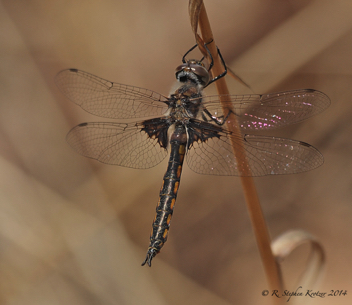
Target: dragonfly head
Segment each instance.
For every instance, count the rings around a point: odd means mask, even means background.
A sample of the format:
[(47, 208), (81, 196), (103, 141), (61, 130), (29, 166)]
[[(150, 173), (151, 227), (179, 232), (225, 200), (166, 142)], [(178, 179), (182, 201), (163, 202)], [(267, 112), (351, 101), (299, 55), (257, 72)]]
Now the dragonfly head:
[(208, 84), (210, 80), (210, 76), (208, 71), (205, 67), (203, 63), (201, 61), (193, 60), (188, 60), (188, 61), (181, 65), (177, 67), (175, 72), (177, 80), (180, 82), (184, 83), (188, 81), (194, 82), (195, 83), (204, 87)]

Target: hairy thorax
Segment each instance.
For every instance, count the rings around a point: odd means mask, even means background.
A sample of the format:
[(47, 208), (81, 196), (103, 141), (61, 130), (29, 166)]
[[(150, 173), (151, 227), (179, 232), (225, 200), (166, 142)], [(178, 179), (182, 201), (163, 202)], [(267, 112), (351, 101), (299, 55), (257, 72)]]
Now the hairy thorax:
[(172, 102), (170, 105), (170, 116), (177, 122), (187, 122), (189, 118), (196, 118), (201, 108), (202, 99), (201, 86), (189, 81), (177, 89), (174, 94), (172, 94), (170, 98)]

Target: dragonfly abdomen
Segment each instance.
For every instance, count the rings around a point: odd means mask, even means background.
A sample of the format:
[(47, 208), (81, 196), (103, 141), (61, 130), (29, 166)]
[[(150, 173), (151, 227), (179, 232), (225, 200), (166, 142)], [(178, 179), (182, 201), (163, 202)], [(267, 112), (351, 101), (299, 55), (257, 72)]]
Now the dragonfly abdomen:
[(187, 142), (187, 135), (185, 127), (181, 124), (176, 126), (175, 129), (170, 139), (170, 145), (171, 151), (167, 170), (164, 176), (162, 186), (160, 191), (159, 200), (156, 209), (156, 215), (153, 222), (149, 245), (145, 261), (141, 264), (145, 266), (146, 262), (151, 267), (151, 260), (160, 251), (167, 239), (171, 220), (176, 199), (179, 186), (183, 163)]

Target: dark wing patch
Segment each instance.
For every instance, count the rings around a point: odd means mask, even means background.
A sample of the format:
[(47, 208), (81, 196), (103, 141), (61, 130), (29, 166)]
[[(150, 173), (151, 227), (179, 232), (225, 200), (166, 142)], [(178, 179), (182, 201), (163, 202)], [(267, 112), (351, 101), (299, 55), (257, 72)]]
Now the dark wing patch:
[(161, 147), (166, 149), (168, 145), (168, 130), (171, 124), (168, 119), (162, 118), (156, 118), (154, 119), (146, 120), (142, 122), (142, 126), (141, 130), (148, 134), (148, 136), (152, 139), (157, 140), (158, 143)]
[(189, 119), (189, 123), (187, 125), (188, 141), (187, 148), (189, 149), (193, 147), (195, 143), (200, 143), (205, 142), (209, 139), (215, 137), (219, 138), (220, 136), (219, 132), (220, 133), (223, 129), (219, 126), (214, 125), (208, 122), (201, 121), (196, 119)]
[[(311, 89), (302, 89), (298, 90), (259, 95), (232, 95), (228, 96), (234, 109), (240, 126), (242, 130), (252, 130), (271, 129), (281, 127), (299, 122), (318, 114), (327, 108), (330, 104), (330, 99), (323, 93), (319, 91)], [(219, 100), (219, 96), (211, 96), (203, 98), (203, 105), (214, 115), (219, 117), (223, 115), (223, 111)]]
[(167, 156), (167, 150), (159, 145), (158, 140), (149, 136), (146, 132), (142, 131), (143, 126), (143, 122), (126, 124), (122, 123), (109, 123), (83, 123), (73, 128), (67, 135), (67, 140), (72, 148), (82, 155), (99, 161), (103, 163), (139, 169), (151, 168), (161, 162)]
[(101, 117), (119, 119), (124, 119), (139, 118), (163, 115), (168, 110), (167, 98), (151, 90), (111, 82), (86, 72), (74, 69), (60, 71), (56, 77), (56, 84), (65, 95), (72, 101), (83, 108), (87, 112)]

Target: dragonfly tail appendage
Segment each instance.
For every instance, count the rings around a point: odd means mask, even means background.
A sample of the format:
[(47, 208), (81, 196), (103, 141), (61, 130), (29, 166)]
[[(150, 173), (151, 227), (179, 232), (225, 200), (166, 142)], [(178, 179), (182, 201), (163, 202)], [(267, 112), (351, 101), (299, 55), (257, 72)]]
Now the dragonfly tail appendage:
[(151, 266), (151, 262), (153, 258), (158, 252), (155, 248), (148, 248), (147, 254), (145, 259), (143, 263), (140, 265), (144, 266), (146, 263), (150, 268)]

